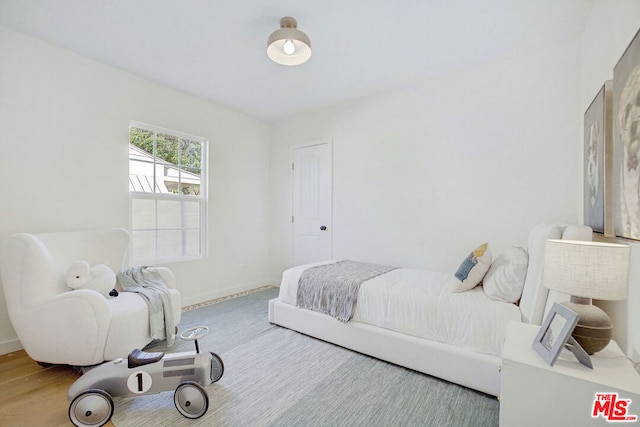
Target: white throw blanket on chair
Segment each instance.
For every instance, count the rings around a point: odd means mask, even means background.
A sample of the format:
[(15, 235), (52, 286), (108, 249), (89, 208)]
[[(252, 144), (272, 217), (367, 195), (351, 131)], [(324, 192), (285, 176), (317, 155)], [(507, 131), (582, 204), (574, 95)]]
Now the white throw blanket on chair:
[(168, 346), (172, 346), (175, 341), (175, 334), (176, 324), (173, 313), (170, 293), (156, 267), (150, 266), (142, 266), (127, 270), (118, 274), (118, 280), (123, 290), (140, 294), (148, 305), (149, 315), (150, 335), (152, 339), (166, 339)]

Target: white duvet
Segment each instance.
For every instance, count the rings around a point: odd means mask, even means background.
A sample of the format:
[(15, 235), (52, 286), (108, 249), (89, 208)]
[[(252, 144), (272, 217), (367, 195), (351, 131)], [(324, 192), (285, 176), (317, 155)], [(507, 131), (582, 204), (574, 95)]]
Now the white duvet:
[[(516, 305), (492, 300), (487, 297), (480, 286), (464, 293), (454, 293), (450, 290), (454, 286), (450, 281), (453, 274), (411, 269), (397, 269), (362, 283), (352, 321), (356, 321), (431, 340), (466, 348), (475, 351), (499, 356), (501, 354), (508, 321), (521, 321), (520, 310)], [(284, 272), (279, 294), (280, 301), (296, 306), (297, 285), (302, 272), (309, 267), (331, 263), (335, 260), (295, 267)]]

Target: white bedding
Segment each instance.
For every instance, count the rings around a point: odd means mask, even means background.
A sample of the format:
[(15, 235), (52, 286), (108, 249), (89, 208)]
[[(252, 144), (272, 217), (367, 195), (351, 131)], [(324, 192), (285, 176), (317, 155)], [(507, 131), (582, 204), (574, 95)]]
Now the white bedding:
[[(362, 283), (352, 321), (356, 321), (431, 340), (470, 349), (477, 352), (500, 356), (508, 321), (521, 321), (521, 314), (517, 305), (492, 300), (487, 297), (480, 286), (463, 293), (451, 293), (450, 273), (446, 273), (407, 269), (397, 269)], [(310, 267), (331, 263), (337, 261), (328, 261), (295, 267), (287, 270), (283, 274), (279, 295), (281, 301), (295, 306), (298, 281), (303, 271)]]

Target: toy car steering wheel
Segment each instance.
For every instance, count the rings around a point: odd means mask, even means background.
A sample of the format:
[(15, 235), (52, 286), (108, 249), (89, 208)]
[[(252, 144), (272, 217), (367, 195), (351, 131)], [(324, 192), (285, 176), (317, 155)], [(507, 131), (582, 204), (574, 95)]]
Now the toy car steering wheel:
[(199, 339), (205, 336), (209, 333), (209, 327), (205, 326), (195, 326), (185, 330), (180, 333), (180, 338), (187, 341), (191, 341)]
[(187, 341), (194, 341), (196, 353), (199, 353), (198, 339), (206, 336), (209, 332), (209, 328), (206, 326), (198, 326), (190, 328), (185, 330), (180, 334), (180, 338)]

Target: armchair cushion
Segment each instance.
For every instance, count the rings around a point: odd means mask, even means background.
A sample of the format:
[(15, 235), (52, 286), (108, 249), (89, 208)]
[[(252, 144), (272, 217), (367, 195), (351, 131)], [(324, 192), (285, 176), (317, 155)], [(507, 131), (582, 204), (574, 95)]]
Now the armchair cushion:
[[(140, 296), (133, 292), (120, 292), (119, 297), (106, 300), (111, 310), (112, 315), (111, 322), (111, 327), (120, 333), (108, 335), (104, 351), (105, 360), (111, 360), (118, 357), (124, 357), (135, 348), (142, 348), (139, 343), (144, 341), (145, 345), (151, 341), (149, 327), (149, 317), (147, 304)], [(180, 319), (180, 295), (178, 291), (174, 289), (169, 290), (173, 302), (175, 318)]]

